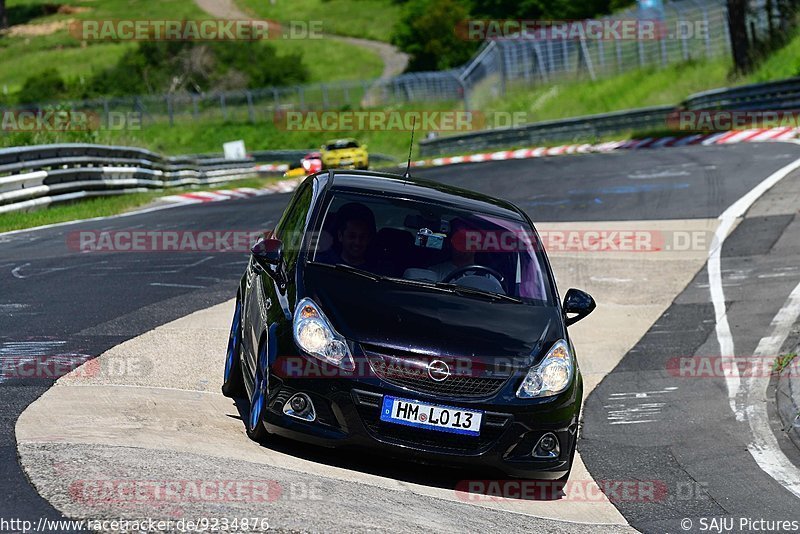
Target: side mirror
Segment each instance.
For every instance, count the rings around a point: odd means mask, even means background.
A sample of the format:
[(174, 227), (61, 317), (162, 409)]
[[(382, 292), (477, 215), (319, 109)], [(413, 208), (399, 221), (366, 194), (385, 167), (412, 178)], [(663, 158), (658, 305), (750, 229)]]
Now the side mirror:
[[(565, 322), (567, 326), (574, 324), (588, 315), (595, 309), (596, 304), (593, 298), (587, 293), (577, 289), (571, 288), (566, 293), (563, 304), (563, 312), (565, 315)], [(574, 317), (568, 317), (567, 314), (574, 314)]]
[(269, 238), (265, 239), (261, 239), (255, 243), (251, 249), (252, 256), (258, 265), (265, 269), (279, 266), (283, 260), (283, 245), (281, 240), (274, 238)]

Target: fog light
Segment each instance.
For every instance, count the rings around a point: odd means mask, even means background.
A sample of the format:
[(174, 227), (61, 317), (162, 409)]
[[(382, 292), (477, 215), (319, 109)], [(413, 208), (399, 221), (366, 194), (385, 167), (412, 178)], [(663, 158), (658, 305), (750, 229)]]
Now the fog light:
[(314, 421), (316, 417), (314, 406), (310, 398), (305, 393), (297, 393), (286, 402), (282, 410), (284, 414), (306, 421)]
[(304, 396), (300, 395), (296, 395), (291, 399), (290, 404), (292, 410), (299, 413), (304, 412), (308, 405), (308, 402)]
[(552, 433), (545, 433), (539, 440), (533, 451), (533, 456), (541, 458), (554, 458), (560, 456), (560, 448), (558, 439), (556, 435)]
[(553, 435), (549, 434), (543, 437), (540, 442), (540, 446), (544, 451), (548, 452), (552, 452), (558, 445), (557, 439)]

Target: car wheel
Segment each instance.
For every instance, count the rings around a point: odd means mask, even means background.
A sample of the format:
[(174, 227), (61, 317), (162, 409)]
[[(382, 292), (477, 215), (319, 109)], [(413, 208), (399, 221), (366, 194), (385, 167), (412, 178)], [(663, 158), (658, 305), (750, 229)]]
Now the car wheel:
[(232, 321), (227, 349), (222, 392), (226, 397), (246, 397), (241, 366), (242, 332), (242, 308), (240, 299), (237, 296), (236, 307)]
[(263, 373), (266, 369), (268, 343), (264, 342), (260, 345), (258, 357), (249, 412), (247, 420), (247, 435), (254, 441), (261, 442), (265, 440), (268, 434), (263, 423), (267, 407), (267, 380)]

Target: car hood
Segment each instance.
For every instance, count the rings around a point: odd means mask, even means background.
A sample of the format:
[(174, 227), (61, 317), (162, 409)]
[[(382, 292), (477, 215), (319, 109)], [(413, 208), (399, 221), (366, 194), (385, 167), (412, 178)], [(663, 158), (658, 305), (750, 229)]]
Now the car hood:
[(484, 299), (479, 297), (465, 296), (388, 281), (374, 281), (350, 273), (308, 265), (304, 274), (305, 294), (319, 304), (336, 330), (346, 338), (361, 345), (363, 350), (395, 354), (416, 354), (462, 358), (489, 363), (498, 359), (513, 362), (514, 367), (531, 365), (541, 356), (542, 348), (548, 348), (564, 335), (563, 323), (556, 307), (530, 305)]

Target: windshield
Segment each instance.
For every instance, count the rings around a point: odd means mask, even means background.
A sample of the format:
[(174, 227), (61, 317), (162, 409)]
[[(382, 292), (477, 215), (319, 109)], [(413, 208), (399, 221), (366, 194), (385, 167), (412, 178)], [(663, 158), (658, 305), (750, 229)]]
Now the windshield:
[(343, 265), (378, 276), (511, 297), (526, 303), (553, 305), (543, 258), (535, 245), (533, 230), (525, 222), (479, 213), (474, 213), (426, 201), (339, 192), (330, 201), (316, 230), (317, 239), (312, 243), (309, 257), (311, 261), (331, 265)]
[(359, 144), (355, 141), (336, 141), (326, 145), (326, 150), (332, 150), (352, 148), (358, 148)]

